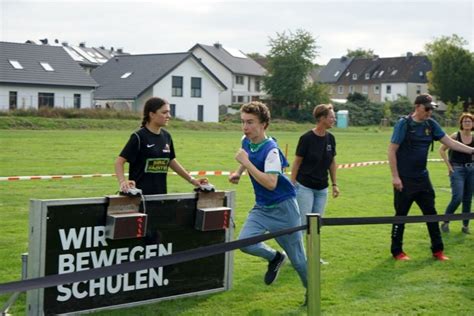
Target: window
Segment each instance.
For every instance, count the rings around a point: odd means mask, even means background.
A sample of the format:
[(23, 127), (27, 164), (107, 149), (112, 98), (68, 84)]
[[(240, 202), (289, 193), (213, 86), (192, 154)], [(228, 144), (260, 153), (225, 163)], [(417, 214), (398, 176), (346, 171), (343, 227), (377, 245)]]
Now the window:
[(198, 113), (197, 117), (198, 121), (201, 121), (201, 123), (204, 119), (204, 106), (202, 105), (198, 105)]
[(244, 101), (244, 96), (237, 96), (237, 103), (243, 103)]
[(201, 78), (193, 77), (191, 79), (191, 97), (201, 97)]
[(362, 94), (368, 94), (368, 86), (367, 85), (363, 85), (362, 88)]
[(357, 80), (357, 74), (353, 73), (355, 74), (352, 74), (352, 78), (353, 80)]
[(74, 108), (79, 109), (81, 108), (81, 94), (74, 94)]
[(378, 76), (379, 78), (384, 74), (384, 70), (381, 70)]
[(181, 76), (172, 76), (172, 96), (181, 97), (183, 96), (183, 77)]
[(387, 94), (391, 94), (391, 85), (387, 85), (386, 88), (386, 92)]
[(176, 115), (176, 104), (170, 104), (170, 115), (173, 117), (177, 116)]
[(392, 76), (396, 75), (398, 71), (397, 69), (394, 69), (391, 73)]
[(42, 92), (38, 93), (38, 108), (45, 107), (54, 107), (54, 93), (40, 93)]
[(243, 85), (244, 83), (244, 77), (239, 75), (238, 75), (234, 78), (236, 78), (236, 84), (239, 84)]
[(353, 93), (354, 91), (354, 86), (350, 85), (352, 86), (349, 86), (349, 93)]
[(370, 79), (370, 73), (365, 73), (365, 78), (366, 80)]
[(261, 90), (261, 81), (259, 80), (255, 80), (255, 91), (260, 92)]
[(419, 71), (419, 75), (421, 78), (424, 77), (424, 72), (423, 71)]
[(378, 85), (374, 85), (373, 88), (374, 94), (378, 94), (376, 95), (380, 94), (380, 86)]
[(24, 69), (22, 65), (21, 65), (19, 61), (15, 60), (9, 60), (9, 63), (14, 67), (12, 68), (19, 69)]
[(340, 85), (339, 87), (338, 85), (338, 94), (343, 94), (344, 92), (344, 86)]
[(417, 95), (421, 94), (421, 85), (416, 85), (416, 93)]
[(121, 77), (121, 79), (125, 79), (129, 77), (132, 73), (133, 72), (128, 72), (124, 73)]
[(338, 70), (334, 73), (334, 77), (337, 77), (340, 73), (340, 71)]
[(9, 94), (9, 109), (12, 110), (16, 109), (17, 107), (17, 102), (18, 100), (17, 95), (17, 91), (10, 91)]
[(49, 71), (50, 72), (54, 71), (53, 67), (48, 63), (46, 62), (40, 62), (40, 64), (43, 68), (45, 71)]
[(347, 71), (346, 76), (346, 77), (350, 75), (350, 71)]

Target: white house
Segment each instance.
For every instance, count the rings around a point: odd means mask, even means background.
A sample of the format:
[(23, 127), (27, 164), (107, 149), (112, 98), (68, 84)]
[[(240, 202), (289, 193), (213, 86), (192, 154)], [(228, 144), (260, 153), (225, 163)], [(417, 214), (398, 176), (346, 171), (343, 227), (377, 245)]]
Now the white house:
[(92, 104), (92, 92), (97, 84), (61, 47), (45, 45), (26, 44), (5, 42), (0, 42), (0, 110), (5, 110), (50, 107), (75, 108), (90, 108)]
[(197, 44), (189, 50), (207, 66), (229, 89), (220, 94), (219, 105), (241, 104), (259, 99), (266, 95), (263, 88), (263, 77), (267, 72), (261, 65), (238, 50), (225, 47), (218, 43), (211, 46), (201, 44)]
[(166, 99), (170, 103), (172, 115), (181, 119), (210, 122), (218, 122), (219, 116), (219, 94), (227, 89), (226, 85), (198, 59), (190, 52), (180, 53), (136, 55), (126, 55), (116, 56), (90, 74), (100, 85), (94, 93), (94, 99), (97, 105), (104, 107), (122, 108), (137, 111), (142, 111), (144, 104), (148, 98), (155, 96)]

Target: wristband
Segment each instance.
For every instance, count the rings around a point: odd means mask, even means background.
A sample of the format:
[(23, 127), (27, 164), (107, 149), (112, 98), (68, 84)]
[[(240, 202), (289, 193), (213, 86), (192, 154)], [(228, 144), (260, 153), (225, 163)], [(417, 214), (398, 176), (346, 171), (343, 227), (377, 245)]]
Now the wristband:
[(333, 183), (332, 186), (334, 187), (335, 186), (339, 186), (337, 184)]

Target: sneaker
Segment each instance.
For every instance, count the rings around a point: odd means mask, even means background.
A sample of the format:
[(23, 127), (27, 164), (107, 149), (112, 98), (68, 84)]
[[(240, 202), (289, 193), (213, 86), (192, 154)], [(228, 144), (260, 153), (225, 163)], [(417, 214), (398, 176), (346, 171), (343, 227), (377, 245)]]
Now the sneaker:
[(268, 285), (272, 284), (276, 279), (279, 273), (279, 271), (282, 266), (285, 262), (287, 257), (285, 253), (277, 251), (275, 258), (271, 261), (269, 262), (267, 271), (265, 275), (264, 280), (265, 284)]
[(463, 226), (461, 230), (462, 232), (462, 233), (466, 234), (470, 234), (470, 231), (468, 226)]
[(402, 252), (397, 255), (393, 256), (395, 260), (401, 261), (405, 261), (410, 260), (410, 258), (406, 253)]
[(436, 260), (443, 261), (450, 260), (449, 257), (445, 256), (443, 252), (444, 251), (438, 251), (434, 253), (433, 252), (433, 256)]
[(326, 265), (330, 263), (326, 261), (321, 258), (320, 259), (320, 264), (322, 265)]
[(449, 231), (449, 223), (445, 222), (441, 224), (441, 228), (442, 232), (447, 233), (449, 233), (450, 229)]

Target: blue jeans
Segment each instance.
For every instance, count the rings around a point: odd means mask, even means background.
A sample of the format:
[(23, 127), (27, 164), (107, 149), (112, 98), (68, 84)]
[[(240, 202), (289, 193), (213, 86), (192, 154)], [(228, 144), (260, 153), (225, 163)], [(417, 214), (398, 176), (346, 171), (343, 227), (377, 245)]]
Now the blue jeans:
[(306, 187), (301, 184), (297, 182), (296, 184), (297, 196), (297, 200), (300, 211), (301, 217), (301, 222), (304, 226), (307, 223), (306, 214), (311, 213), (318, 213), (323, 216), (327, 200), (328, 188), (320, 190), (313, 189)]
[[(251, 210), (238, 238), (243, 239), (261, 235), (267, 232), (275, 232), (284, 229), (301, 226), (299, 210), (295, 198), (291, 198), (271, 207), (267, 207), (256, 205)], [(280, 236), (275, 238), (278, 243), (285, 251), (298, 274), (304, 286), (307, 287), (307, 272), (306, 259), (301, 230), (290, 234)], [(266, 259), (267, 261), (271, 261), (276, 255), (276, 250), (271, 248), (263, 242), (240, 248), (243, 252)]]
[[(446, 209), (445, 214), (454, 214), (455, 211), (462, 202), (462, 213), (470, 213), (474, 183), (474, 167), (467, 167), (459, 165), (453, 165), (454, 170), (450, 176), (451, 190), (452, 196), (451, 200)], [(469, 220), (463, 220), (464, 227), (469, 225)]]

